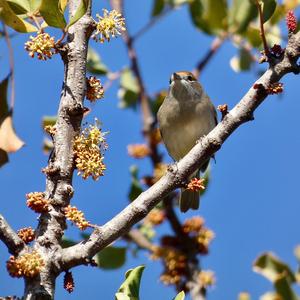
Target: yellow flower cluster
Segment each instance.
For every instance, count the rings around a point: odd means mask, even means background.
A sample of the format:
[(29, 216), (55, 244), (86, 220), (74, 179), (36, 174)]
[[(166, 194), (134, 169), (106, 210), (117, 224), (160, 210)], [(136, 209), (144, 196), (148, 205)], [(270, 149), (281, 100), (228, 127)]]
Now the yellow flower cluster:
[(185, 233), (198, 233), (201, 229), (205, 222), (205, 221), (202, 217), (198, 216), (195, 216), (191, 218), (184, 221), (183, 228), (182, 228)]
[(97, 14), (96, 16), (98, 20), (96, 27), (96, 31), (93, 37), (96, 41), (100, 41), (102, 44), (106, 39), (109, 43), (111, 37), (117, 37), (117, 35), (121, 35), (122, 32), (126, 30), (125, 27), (125, 20), (120, 13), (115, 10), (109, 11), (105, 9), (103, 9), (103, 17)]
[(216, 281), (215, 276), (213, 271), (207, 270), (203, 270), (199, 273), (198, 277), (199, 283), (200, 283), (202, 287), (207, 288), (209, 286), (210, 286), (214, 285)]
[(17, 233), (20, 238), (27, 244), (31, 242), (35, 239), (35, 231), (31, 228), (33, 227), (26, 227), (28, 228), (23, 228), (18, 231)]
[(150, 151), (149, 147), (145, 144), (131, 144), (127, 146), (128, 155), (135, 158), (143, 158), (149, 155), (151, 151)]
[(159, 259), (163, 259), (165, 269), (164, 270), (160, 278), (160, 279), (164, 284), (169, 285), (173, 284), (175, 285), (179, 284), (183, 277), (186, 273), (187, 269), (187, 259), (185, 255), (179, 251), (175, 249), (166, 247), (153, 247), (153, 253), (151, 258), (155, 260)]
[(87, 85), (86, 98), (92, 102), (93, 102), (104, 97), (104, 89), (100, 81), (100, 80), (93, 76), (88, 77), (86, 80)]
[(45, 197), (45, 196), (43, 192), (33, 192), (26, 195), (27, 201), (27, 206), (37, 213), (47, 212), (49, 209), (48, 204), (49, 206), (49, 201), (43, 198)]
[(69, 205), (69, 206), (66, 207), (64, 211), (65, 213), (65, 217), (76, 225), (80, 230), (84, 230), (91, 225), (85, 218), (83, 212), (79, 210), (74, 206), (73, 207)]
[(56, 133), (56, 127), (52, 125), (47, 125), (44, 127), (44, 131), (50, 135), (50, 136), (54, 136)]
[(32, 277), (30, 278), (37, 276), (40, 272), (41, 268), (44, 266), (44, 262), (42, 258), (38, 252), (36, 251), (32, 251), (34, 252), (24, 254), (20, 256), (17, 258), (13, 256), (11, 256), (7, 262), (7, 269), (9, 273), (12, 277)]
[(25, 50), (29, 52), (29, 56), (33, 58), (36, 53), (39, 60), (44, 60), (51, 59), (52, 56), (57, 53), (54, 37), (52, 37), (47, 33), (45, 33), (39, 32), (36, 37), (30, 36), (30, 40), (25, 43)]
[(83, 131), (80, 135), (75, 138), (74, 144), (74, 148), (76, 168), (78, 169), (78, 175), (81, 175), (83, 179), (86, 179), (90, 176), (95, 180), (104, 175), (104, 170), (107, 168), (103, 162), (104, 158), (103, 153), (107, 146), (104, 136), (99, 127), (97, 120), (95, 125), (91, 125)]
[(157, 208), (153, 208), (146, 217), (145, 220), (145, 222), (150, 224), (153, 225), (160, 225), (165, 219), (165, 214), (163, 210)]

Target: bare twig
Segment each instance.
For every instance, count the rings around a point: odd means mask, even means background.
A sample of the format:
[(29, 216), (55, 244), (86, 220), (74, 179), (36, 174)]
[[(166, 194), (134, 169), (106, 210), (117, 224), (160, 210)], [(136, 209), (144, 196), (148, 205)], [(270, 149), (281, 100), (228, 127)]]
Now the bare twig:
[(268, 57), (269, 57), (270, 52), (266, 39), (264, 28), (264, 21), (263, 16), (262, 7), (258, 0), (255, 0), (256, 5), (258, 10), (260, 23), (260, 36), (261, 36), (264, 48), (265, 55)]
[[(63, 250), (60, 265), (62, 269), (68, 269), (83, 263), (86, 259), (90, 258), (113, 241), (128, 232), (131, 227), (147, 215), (149, 211), (173, 190), (180, 185), (180, 183), (197, 169), (202, 162), (206, 160), (219, 150), (228, 137), (241, 125), (253, 119), (253, 114), (256, 109), (263, 101), (267, 97), (267, 93), (260, 93), (252, 86), (240, 101), (210, 133), (201, 139), (183, 159), (179, 161), (173, 171), (169, 172), (164, 176), (155, 184), (142, 194), (111, 220), (101, 227), (97, 227), (91, 235), (88, 240)], [(274, 83), (278, 82), (285, 74), (293, 72), (298, 74), (300, 70), (297, 61), (300, 55), (300, 32), (294, 35), (291, 35), (284, 55), (280, 61), (271, 67), (257, 80), (255, 84), (260, 84), (267, 87)]]
[(132, 37), (133, 42), (134, 42), (143, 35), (155, 25), (164, 17), (172, 11), (172, 9), (168, 8), (170, 9), (165, 9), (162, 13), (155, 17), (152, 17), (148, 23), (143, 26), (140, 30), (135, 33)]
[[(122, 35), (124, 41), (127, 48), (129, 58), (131, 62), (131, 69), (135, 76), (136, 76), (139, 88), (139, 95), (142, 114), (143, 120), (143, 131), (146, 135), (150, 133), (155, 121), (153, 116), (149, 102), (149, 98), (145, 89), (139, 65), (137, 54), (135, 49), (133, 45), (133, 40), (127, 29)], [(124, 16), (123, 0), (111, 0), (111, 5), (114, 9), (118, 11)]]
[(197, 63), (196, 67), (193, 71), (193, 73), (197, 79), (201, 73), (206, 66), (217, 51), (222, 45), (226, 39), (226, 36), (221, 36), (223, 37), (216, 37), (212, 42), (210, 48), (201, 60)]
[(8, 249), (11, 254), (16, 255), (23, 249), (25, 245), (21, 238), (17, 235), (17, 234), (9, 225), (3, 216), (0, 213), (0, 240), (6, 245)]
[(3, 30), (5, 38), (9, 53), (9, 57), (10, 75), (11, 88), (10, 103), (10, 108), (12, 109), (14, 108), (15, 100), (15, 81), (14, 70), (15, 72), (14, 63), (14, 54), (13, 49), (11, 44), (11, 40), (9, 35), (5, 24), (3, 22)]

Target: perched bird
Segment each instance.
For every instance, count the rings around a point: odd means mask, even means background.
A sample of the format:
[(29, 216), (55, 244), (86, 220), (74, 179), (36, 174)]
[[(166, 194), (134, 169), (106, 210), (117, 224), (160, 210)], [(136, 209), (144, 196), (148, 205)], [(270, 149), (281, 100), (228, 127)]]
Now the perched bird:
[[(177, 162), (187, 154), (201, 137), (208, 134), (217, 124), (217, 116), (215, 108), (210, 99), (204, 91), (202, 86), (197, 80), (191, 72), (185, 71), (181, 71), (172, 74), (170, 81), (170, 87), (167, 95), (159, 109), (157, 116), (162, 138), (169, 154)], [(186, 212), (189, 208), (194, 209), (199, 209), (199, 192), (191, 191), (182, 189), (179, 204), (182, 212)], [(199, 178), (200, 174), (200, 170), (204, 173), (209, 163), (209, 159), (201, 166), (199, 170), (192, 175), (190, 179), (195, 177)]]

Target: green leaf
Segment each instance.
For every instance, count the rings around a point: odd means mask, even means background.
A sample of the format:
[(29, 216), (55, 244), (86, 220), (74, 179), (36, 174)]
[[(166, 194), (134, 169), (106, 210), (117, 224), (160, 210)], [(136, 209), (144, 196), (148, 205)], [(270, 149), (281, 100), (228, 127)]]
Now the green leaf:
[(28, 1), (26, 0), (8, 0), (6, 1), (12, 10), (18, 15), (25, 14), (30, 11), (30, 5)]
[(265, 277), (273, 283), (279, 279), (284, 275), (287, 278), (288, 282), (295, 282), (296, 280), (294, 273), (290, 270), (289, 266), (278, 259), (274, 254), (270, 253), (265, 253), (258, 257), (254, 263), (253, 268), (257, 273), (259, 273)]
[(251, 54), (249, 51), (243, 48), (242, 47), (239, 51), (239, 55), (238, 56), (234, 56), (230, 61), (230, 65), (232, 69), (236, 72), (246, 71), (249, 70), (253, 61)]
[(240, 33), (244, 32), (247, 28), (250, 22), (256, 18), (258, 14), (257, 8), (253, 0), (233, 0), (232, 5), (229, 11), (229, 31), (235, 33)]
[(122, 108), (128, 108), (126, 107), (136, 108), (137, 103), (139, 96), (139, 87), (138, 82), (136, 78), (130, 69), (124, 69), (121, 75), (120, 80), (120, 88), (118, 92), (118, 96), (120, 100), (119, 107)]
[(268, 28), (268, 30), (266, 32), (266, 38), (268, 45), (270, 45), (279, 44), (280, 46), (282, 40), (281, 35), (281, 31), (279, 26), (275, 25)]
[(34, 26), (17, 16), (6, 1), (4, 0), (0, 0), (0, 19), (8, 26), (19, 32), (23, 32), (23, 33), (27, 32), (31, 32), (38, 31), (37, 27)]
[(68, 3), (68, 0), (59, 0), (59, 9), (63, 12), (64, 12)]
[(105, 75), (108, 71), (108, 69), (106, 65), (101, 61), (101, 57), (99, 55), (93, 48), (89, 47), (87, 57), (87, 71), (94, 74), (101, 75)]
[(30, 12), (34, 12), (38, 10), (41, 4), (41, 1), (43, 0), (28, 0), (30, 5)]
[(151, 106), (153, 114), (156, 115), (160, 107), (164, 100), (167, 95), (168, 92), (165, 90), (161, 90), (160, 92), (156, 94), (154, 100), (151, 101)]
[(140, 182), (138, 178), (138, 167), (134, 165), (133, 164), (130, 168), (131, 178), (131, 184), (128, 196), (130, 200), (131, 201), (135, 200), (143, 191)]
[(185, 299), (185, 295), (184, 291), (180, 291), (182, 292), (178, 293), (176, 297), (172, 299), (175, 300), (184, 300)]
[(145, 267), (143, 266), (139, 266), (135, 268), (127, 271), (125, 276), (125, 280), (115, 295), (115, 299), (118, 300), (139, 300), (139, 291), (141, 278)]
[(190, 3), (190, 14), (193, 22), (195, 26), (206, 33), (211, 34), (216, 34), (220, 31), (226, 29), (227, 24), (226, 20), (227, 14), (227, 0), (213, 0), (215, 1), (207, 0), (192, 0)]
[(65, 236), (63, 236), (60, 244), (62, 248), (67, 248), (72, 246), (76, 244), (77, 242)]
[(69, 27), (76, 23), (86, 12), (90, 4), (90, 0), (81, 0), (80, 4), (77, 10), (70, 20), (69, 23), (67, 27)]
[(262, 0), (263, 6), (263, 18), (264, 22), (266, 22), (271, 18), (275, 11), (277, 4), (276, 0)]
[(43, 116), (42, 123), (42, 127), (44, 128), (46, 126), (51, 125), (49, 126), (53, 126), (55, 125), (57, 120), (57, 116)]
[(126, 248), (124, 247), (118, 247), (108, 246), (101, 251), (96, 255), (95, 259), (98, 265), (101, 269), (115, 269), (119, 268), (123, 266), (126, 260)]
[(52, 1), (46, 0), (42, 0), (41, 4), (40, 9), (39, 8), (40, 13), (48, 25), (54, 27), (58, 28), (62, 28), (62, 29), (66, 27), (66, 23), (63, 12), (60, 9), (60, 7), (59, 0), (50, 0)]
[(282, 274), (282, 276), (281, 276), (275, 281), (274, 286), (277, 293), (278, 294), (281, 296), (281, 299), (286, 300), (299, 300), (298, 296), (296, 295), (291, 286), (291, 283), (286, 275), (287, 274)]
[(262, 40), (260, 34), (260, 30), (257, 28), (250, 25), (245, 33), (245, 36), (248, 40), (250, 44), (254, 47), (258, 47), (262, 44)]
[(154, 0), (154, 3), (152, 11), (152, 16), (154, 17), (159, 15), (163, 10), (165, 6), (165, 0)]

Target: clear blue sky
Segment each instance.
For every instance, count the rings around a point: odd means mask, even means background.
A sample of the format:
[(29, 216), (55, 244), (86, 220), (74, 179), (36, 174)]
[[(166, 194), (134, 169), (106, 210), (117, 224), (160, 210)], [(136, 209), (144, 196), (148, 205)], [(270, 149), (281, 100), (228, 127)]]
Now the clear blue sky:
[[(271, 289), (271, 285), (263, 278), (252, 271), (251, 266), (254, 259), (263, 251), (272, 251), (295, 268), (296, 262), (292, 251), (299, 242), (299, 179), (300, 161), (298, 154), (300, 149), (299, 120), (300, 103), (299, 98), (299, 76), (289, 75), (283, 79), (285, 90), (282, 96), (270, 96), (255, 114), (255, 121), (242, 126), (226, 142), (216, 156), (217, 164), (212, 166), (212, 182), (203, 200), (199, 211), (179, 216), (184, 219), (198, 213), (205, 218), (208, 227), (214, 230), (216, 237), (212, 244), (210, 254), (201, 261), (203, 268), (216, 271), (217, 285), (209, 291), (208, 300), (235, 299), (240, 291), (249, 291), (256, 300), (262, 293)], [(28, 35), (19, 35), (13, 39), (16, 64), (16, 102), (14, 118), (17, 133), (27, 144), (22, 150), (10, 156), (10, 162), (0, 170), (1, 193), (0, 210), (16, 230), (25, 226), (36, 226), (36, 215), (25, 206), (25, 194), (32, 191), (44, 191), (45, 179), (40, 170), (47, 165), (47, 157), (41, 151), (43, 136), (41, 125), (42, 115), (56, 115), (63, 75), (63, 67), (59, 56), (47, 62), (42, 62), (29, 58), (23, 47)], [(103, 130), (109, 131), (108, 140), (109, 147), (105, 159), (107, 166), (106, 176), (95, 183), (91, 180), (85, 181), (75, 176), (75, 195), (72, 203), (85, 212), (87, 219), (94, 223), (103, 224), (127, 205), (127, 195), (130, 181), (129, 166), (138, 163), (142, 175), (150, 171), (150, 162), (138, 161), (128, 157), (126, 146), (131, 143), (142, 142), (139, 113), (129, 110), (119, 110), (116, 83), (107, 93), (105, 99), (96, 104), (87, 120), (92, 121), (96, 115), (103, 123)], [(170, 74), (175, 71), (192, 69), (209, 47), (211, 39), (196, 30), (191, 24), (187, 9), (183, 8), (173, 12), (144, 35), (136, 44), (141, 66), (147, 89), (151, 94), (167, 87)], [(140, 264), (146, 264), (141, 290), (141, 299), (171, 299), (175, 294), (174, 290), (160, 284), (158, 278), (162, 268), (160, 262), (149, 261), (145, 252), (140, 252), (136, 259), (129, 253), (124, 267), (116, 271), (103, 271), (96, 268), (80, 267), (73, 270), (76, 288), (70, 296), (62, 287), (62, 277), (57, 280), (56, 299), (112, 299), (123, 279), (125, 271)], [(215, 105), (226, 103), (232, 108), (256, 79), (253, 73), (237, 74), (229, 67), (229, 60), (238, 50), (227, 42), (220, 50), (204, 71), (201, 81)], [(127, 54), (121, 38), (103, 45), (91, 43), (100, 53), (105, 63), (115, 72), (128, 64)], [(126, 1), (126, 19), (130, 32), (136, 32), (149, 18), (152, 1)], [(0, 249), (0, 295), (21, 295), (23, 291), (23, 281), (9, 277), (6, 271), (5, 262), (8, 258), (8, 252), (2, 243)], [(7, 57), (5, 45), (1, 40), (0, 74), (2, 79), (8, 72)], [(70, 225), (66, 235), (75, 238), (79, 237), (79, 231)], [(95, 5), (94, 13), (104, 7), (108, 7), (107, 0)], [(161, 230), (170, 230), (166, 225)], [(263, 70), (266, 65), (257, 67)]]

